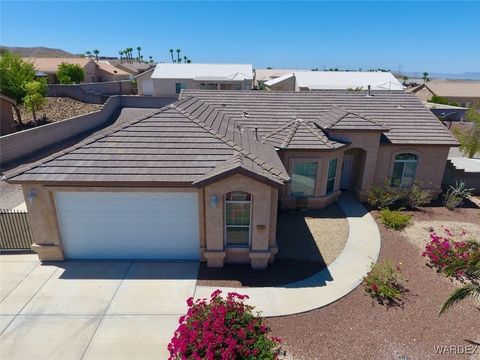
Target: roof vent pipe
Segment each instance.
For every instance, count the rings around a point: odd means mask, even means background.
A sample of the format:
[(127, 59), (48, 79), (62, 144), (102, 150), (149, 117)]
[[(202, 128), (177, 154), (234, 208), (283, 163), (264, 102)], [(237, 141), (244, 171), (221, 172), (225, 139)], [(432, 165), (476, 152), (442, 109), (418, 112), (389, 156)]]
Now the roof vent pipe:
[(254, 130), (255, 134), (255, 138), (258, 142), (259, 139), (258, 138), (258, 130), (257, 126)]
[(368, 85), (367, 90), (367, 97), (371, 97), (372, 96), (371, 93), (371, 85)]

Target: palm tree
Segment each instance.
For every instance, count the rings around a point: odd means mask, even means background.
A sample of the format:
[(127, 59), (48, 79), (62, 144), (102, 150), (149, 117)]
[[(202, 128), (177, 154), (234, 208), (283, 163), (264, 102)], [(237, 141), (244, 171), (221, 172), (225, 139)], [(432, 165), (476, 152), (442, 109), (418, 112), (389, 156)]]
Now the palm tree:
[(184, 56), (183, 59), (184, 63), (187, 63), (188, 58), (186, 57), (188, 56)]
[(138, 62), (140, 62), (141, 56), (141, 47), (139, 46), (137, 46), (138, 58)]
[(180, 63), (181, 62), (180, 59), (180, 54), (181, 50), (180, 49), (176, 49), (177, 57), (177, 62)]
[(124, 51), (120, 51), (118, 52), (120, 56), (120, 60), (122, 64), (123, 62), (123, 57)]
[(430, 80), (428, 76), (430, 74), (427, 72), (423, 72), (423, 76), (422, 79), (424, 82), (428, 82)]
[(173, 55), (174, 50), (172, 49), (168, 50), (170, 51), (172, 62), (173, 64), (175, 61)]
[(95, 56), (97, 63), (98, 61), (98, 56), (100, 51), (98, 49), (94, 49), (93, 52), (93, 53)]
[(91, 51), (86, 51), (85, 53), (88, 57), (90, 59), (92, 54)]
[(447, 300), (443, 304), (439, 314), (442, 314), (454, 305), (468, 298), (473, 298), (480, 299), (480, 255), (468, 261), (466, 264), (459, 265), (447, 266), (445, 270), (447, 276), (451, 276), (460, 272), (465, 274), (470, 281), (452, 292)]
[(149, 56), (149, 62), (152, 63), (153, 63), (153, 57), (151, 56)]

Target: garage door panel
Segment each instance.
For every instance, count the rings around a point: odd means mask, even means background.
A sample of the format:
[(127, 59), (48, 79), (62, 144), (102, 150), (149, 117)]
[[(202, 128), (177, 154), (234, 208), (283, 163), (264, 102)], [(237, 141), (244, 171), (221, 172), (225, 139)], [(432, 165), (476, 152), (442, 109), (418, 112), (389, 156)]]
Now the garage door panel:
[(77, 259), (199, 259), (198, 222), (198, 211), (197, 194), (193, 192), (165, 193), (88, 192), (56, 192), (55, 198), (63, 244), (67, 258)]

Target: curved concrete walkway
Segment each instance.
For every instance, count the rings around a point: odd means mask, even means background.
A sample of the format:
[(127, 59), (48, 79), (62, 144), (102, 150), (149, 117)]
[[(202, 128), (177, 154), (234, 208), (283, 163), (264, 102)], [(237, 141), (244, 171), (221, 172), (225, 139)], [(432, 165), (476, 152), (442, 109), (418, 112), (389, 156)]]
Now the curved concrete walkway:
[(349, 194), (343, 194), (338, 202), (347, 218), (349, 227), (349, 236), (345, 248), (333, 263), (326, 268), (314, 275), (303, 280), (279, 287), (235, 288), (196, 286), (195, 293), (195, 298), (208, 298), (214, 290), (219, 289), (225, 293), (234, 291), (250, 296), (248, 303), (252, 305), (266, 317), (283, 316), (305, 312), (325, 306), (345, 296), (357, 287), (370, 269), (371, 264), (376, 262), (379, 254), (381, 243), (379, 231), (374, 219), (360, 203)]

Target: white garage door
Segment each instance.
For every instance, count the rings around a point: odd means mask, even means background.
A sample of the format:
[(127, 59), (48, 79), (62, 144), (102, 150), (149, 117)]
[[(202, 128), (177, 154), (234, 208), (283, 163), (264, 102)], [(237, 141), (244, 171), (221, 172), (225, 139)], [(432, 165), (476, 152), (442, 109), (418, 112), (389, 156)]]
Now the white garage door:
[(148, 96), (152, 96), (154, 88), (153, 87), (153, 81), (152, 79), (149, 79), (142, 81), (142, 91), (143, 95)]
[(199, 259), (199, 234), (197, 194), (193, 192), (137, 193), (127, 192), (55, 192), (55, 198), (59, 224), (66, 258), (73, 259)]

